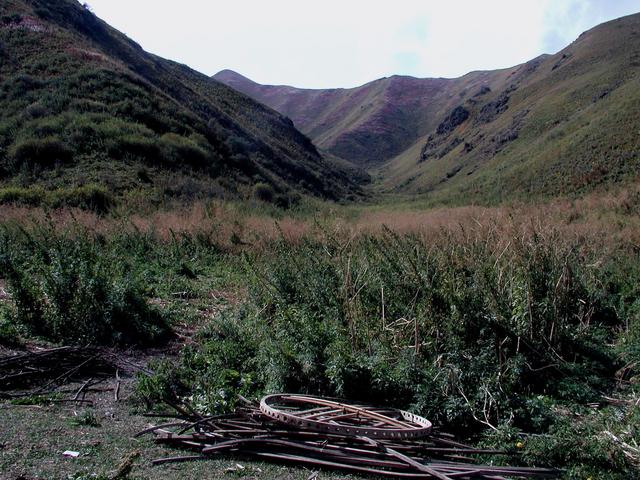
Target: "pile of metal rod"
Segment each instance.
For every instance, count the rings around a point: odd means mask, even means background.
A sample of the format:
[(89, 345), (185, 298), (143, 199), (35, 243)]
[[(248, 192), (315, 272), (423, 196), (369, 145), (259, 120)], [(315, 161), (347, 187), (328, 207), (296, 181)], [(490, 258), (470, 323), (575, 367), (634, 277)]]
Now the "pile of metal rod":
[[(292, 398), (299, 400), (313, 397), (277, 395), (263, 399), (259, 404), (249, 403), (232, 414), (204, 417), (181, 410), (181, 414), (174, 416), (175, 421), (146, 429), (138, 435), (153, 433), (158, 443), (191, 451), (191, 455), (157, 459), (154, 464), (206, 459), (214, 455), (235, 455), (267, 461), (289, 463), (315, 469), (325, 469), (394, 478), (443, 479), (557, 478), (559, 471), (550, 469), (519, 467), (503, 467), (480, 465), (476, 459), (478, 455), (506, 455), (504, 451), (477, 449), (455, 441), (451, 435), (433, 431), (428, 421), (406, 412), (388, 409), (376, 409), (362, 405), (349, 405), (331, 400), (315, 399), (310, 409), (287, 402)], [(270, 398), (276, 400), (279, 405), (268, 404)]]

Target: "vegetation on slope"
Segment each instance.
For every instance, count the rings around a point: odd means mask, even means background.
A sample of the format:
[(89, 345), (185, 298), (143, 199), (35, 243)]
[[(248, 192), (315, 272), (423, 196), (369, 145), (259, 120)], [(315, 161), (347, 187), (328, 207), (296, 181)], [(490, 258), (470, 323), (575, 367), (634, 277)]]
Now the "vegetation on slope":
[(422, 194), (432, 202), (465, 203), (470, 201), (496, 203), (506, 200), (584, 193), (600, 186), (627, 181), (635, 177), (640, 156), (637, 131), (640, 114), (640, 13), (601, 25), (580, 36), (578, 40), (556, 55), (545, 55), (518, 66), (503, 70), (471, 73), (458, 79), (419, 79), (407, 77), (384, 78), (354, 89), (311, 90), (259, 85), (233, 72), (223, 71), (214, 77), (286, 114), (323, 149), (373, 170), (381, 190), (390, 194)]
[(543, 57), (512, 70), (510, 76), (499, 85), (459, 101), (459, 107), (469, 111), (469, 117), (451, 130), (437, 130), (389, 163), (380, 173), (383, 184), (392, 192), (427, 193), (433, 201), (456, 201), (461, 198), (493, 203), (516, 198), (582, 194), (595, 188), (632, 180), (636, 177), (640, 151), (636, 132), (640, 115), (640, 65), (637, 54), (640, 43), (640, 14), (605, 23), (580, 36), (578, 40), (556, 55)]
[(0, 6), (0, 194), (0, 198), (27, 203), (37, 202), (39, 189), (67, 189), (70, 203), (85, 204), (80, 194), (74, 195), (73, 189), (97, 184), (114, 197), (141, 190), (153, 198), (241, 195), (255, 183), (262, 182), (271, 185), (280, 204), (289, 205), (292, 192), (308, 193), (334, 199), (346, 197), (359, 189), (348, 175), (336, 165), (323, 159), (310, 141), (296, 130), (288, 119), (184, 66), (147, 54), (136, 44), (111, 28), (73, 0), (58, 0), (54, 2), (10, 0)]
[[(450, 103), (449, 96), (458, 93), (456, 82), (443, 79), (419, 79), (397, 76), (378, 80), (353, 89), (308, 90), (285, 86), (270, 86), (260, 85), (234, 72), (226, 70), (216, 74), (213, 78), (238, 90), (292, 118), (297, 127), (312, 138), (316, 145), (333, 154), (367, 168), (378, 165), (401, 153), (434, 126), (437, 118), (444, 114)], [(472, 75), (469, 80), (473, 82), (477, 75)]]

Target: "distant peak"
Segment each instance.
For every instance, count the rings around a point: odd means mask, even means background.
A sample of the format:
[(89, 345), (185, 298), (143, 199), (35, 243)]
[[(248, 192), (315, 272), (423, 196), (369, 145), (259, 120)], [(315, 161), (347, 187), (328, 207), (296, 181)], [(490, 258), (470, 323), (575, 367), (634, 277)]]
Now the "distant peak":
[(213, 74), (213, 78), (219, 80), (249, 80), (248, 78), (232, 70), (228, 69), (224, 69), (214, 75)]
[(213, 75), (216, 76), (227, 76), (231, 75), (235, 76), (239, 76), (240, 74), (230, 69), (224, 69)]

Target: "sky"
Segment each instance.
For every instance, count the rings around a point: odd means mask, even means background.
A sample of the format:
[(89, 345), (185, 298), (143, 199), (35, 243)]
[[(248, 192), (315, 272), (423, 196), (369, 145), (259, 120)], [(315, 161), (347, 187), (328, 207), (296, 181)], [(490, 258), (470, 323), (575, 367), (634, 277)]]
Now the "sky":
[(262, 84), (284, 84), (308, 88), (354, 87), (379, 78), (396, 74), (420, 77), (456, 77), (472, 71), (510, 67), (527, 61), (543, 53), (555, 53), (569, 44), (583, 32), (602, 22), (640, 11), (640, 0), (301, 0), (86, 0), (94, 13), (153, 53), (185, 64), (210, 76), (223, 69), (232, 69)]

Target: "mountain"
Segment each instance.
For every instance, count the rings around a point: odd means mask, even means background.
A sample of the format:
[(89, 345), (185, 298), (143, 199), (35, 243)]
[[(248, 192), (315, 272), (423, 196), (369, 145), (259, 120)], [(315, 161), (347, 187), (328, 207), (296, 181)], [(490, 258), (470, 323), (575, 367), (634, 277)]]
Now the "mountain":
[(300, 192), (335, 199), (359, 195), (361, 179), (347, 163), (322, 156), (310, 140), (296, 129), (288, 118), (244, 95), (185, 66), (147, 53), (137, 44), (112, 28), (74, 0), (4, 0), (0, 4), (0, 200), (18, 195), (28, 199), (33, 191), (69, 191), (95, 185), (117, 196), (134, 195), (141, 191), (149, 195), (179, 197), (245, 195), (257, 184), (265, 197), (286, 203)]
[(235, 72), (225, 70), (216, 74), (213, 78), (269, 106), (291, 118), (299, 129), (311, 137), (319, 147), (335, 155), (367, 167), (378, 165), (400, 153), (436, 126), (436, 122), (456, 100), (458, 94), (465, 89), (470, 89), (487, 81), (486, 74), (473, 74), (463, 81), (453, 81), (445, 79), (419, 79), (401, 76), (380, 79), (357, 88), (320, 90), (302, 89), (286, 86), (271, 86), (258, 84)]
[(397, 76), (381, 79), (354, 89), (309, 90), (282, 86), (262, 86), (231, 71), (220, 72), (214, 78), (268, 105), (286, 115), (323, 150), (370, 169), (381, 191), (398, 194), (428, 194), (431, 199), (462, 203), (470, 201), (495, 202), (508, 199), (582, 192), (600, 185), (635, 179), (640, 163), (640, 13), (603, 24), (583, 34), (573, 43), (555, 55), (544, 55), (516, 67), (494, 71), (473, 72), (456, 79), (421, 79)]

